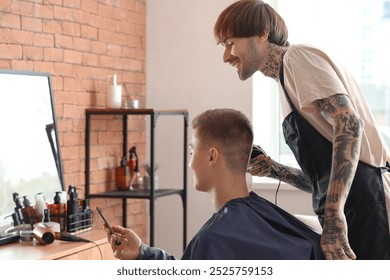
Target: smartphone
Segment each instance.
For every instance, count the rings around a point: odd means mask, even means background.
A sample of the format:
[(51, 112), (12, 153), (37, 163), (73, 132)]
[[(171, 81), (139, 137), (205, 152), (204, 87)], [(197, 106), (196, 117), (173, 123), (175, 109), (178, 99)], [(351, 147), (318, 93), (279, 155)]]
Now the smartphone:
[(106, 219), (103, 214), (101, 209), (98, 207), (96, 207), (96, 211), (97, 210), (99, 214), (102, 218), (105, 224), (109, 230), (112, 236), (113, 235), (114, 235), (116, 240), (116, 244), (119, 246), (121, 243), (118, 237), (116, 236), (114, 231), (111, 226)]

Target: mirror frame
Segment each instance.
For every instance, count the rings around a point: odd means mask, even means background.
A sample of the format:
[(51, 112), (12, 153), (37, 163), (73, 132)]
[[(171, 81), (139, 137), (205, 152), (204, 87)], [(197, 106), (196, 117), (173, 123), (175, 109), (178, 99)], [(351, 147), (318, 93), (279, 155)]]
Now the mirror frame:
[[(31, 76), (46, 77), (48, 84), (48, 93), (50, 98), (49, 102), (50, 102), (52, 118), (54, 123), (46, 125), (46, 131), (53, 155), (54, 162), (56, 166), (60, 185), (62, 191), (65, 191), (64, 180), (61, 151), (59, 137), (55, 107), (54, 96), (52, 86), (52, 77), (50, 73), (44, 72), (25, 71), (19, 70), (0, 69), (0, 75), (5, 74), (12, 75)], [(8, 198), (2, 198), (5, 199), (12, 199), (12, 197)], [(52, 138), (53, 132), (55, 137)]]

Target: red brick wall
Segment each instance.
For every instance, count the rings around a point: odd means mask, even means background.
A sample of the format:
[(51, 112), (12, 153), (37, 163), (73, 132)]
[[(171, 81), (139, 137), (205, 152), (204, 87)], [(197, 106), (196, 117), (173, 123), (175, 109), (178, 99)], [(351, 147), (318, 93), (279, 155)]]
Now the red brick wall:
[[(108, 74), (118, 74), (118, 83), (125, 84), (131, 97), (139, 99), (142, 106), (145, 102), (146, 0), (0, 0), (0, 68), (5, 69), (25, 70), (51, 73), (64, 172), (65, 186), (73, 184), (80, 188), (80, 197), (84, 197), (85, 173), (85, 108), (104, 108), (107, 79)], [(91, 192), (115, 189), (114, 176), (114, 168), (119, 164), (121, 155), (121, 128), (120, 119), (110, 118), (94, 118), (92, 122), (92, 131)], [(147, 217), (145, 211), (146, 202), (141, 200), (128, 200), (128, 225), (132, 226), (145, 241), (147, 233)], [(145, 145), (145, 123), (142, 117), (129, 118), (129, 147), (136, 144), (141, 161), (144, 161)], [(94, 209), (97, 204), (103, 208), (109, 220), (114, 224), (121, 224), (121, 200), (105, 199), (93, 199), (90, 206)], [(101, 228), (101, 220), (95, 214), (95, 225)]]

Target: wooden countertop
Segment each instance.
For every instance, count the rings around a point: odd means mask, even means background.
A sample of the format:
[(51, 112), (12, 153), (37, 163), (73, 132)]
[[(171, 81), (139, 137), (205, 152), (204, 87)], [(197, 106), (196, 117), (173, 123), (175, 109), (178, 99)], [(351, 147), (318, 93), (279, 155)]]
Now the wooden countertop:
[(105, 233), (102, 229), (94, 229), (92, 230), (77, 234), (76, 236), (93, 241), (89, 243), (83, 242), (72, 242), (56, 240), (51, 244), (47, 245), (43, 245), (35, 240), (31, 242), (22, 242), (22, 241), (0, 246), (0, 260), (45, 260), (58, 259), (90, 249), (97, 248), (97, 245), (102, 248), (102, 244), (108, 246)]

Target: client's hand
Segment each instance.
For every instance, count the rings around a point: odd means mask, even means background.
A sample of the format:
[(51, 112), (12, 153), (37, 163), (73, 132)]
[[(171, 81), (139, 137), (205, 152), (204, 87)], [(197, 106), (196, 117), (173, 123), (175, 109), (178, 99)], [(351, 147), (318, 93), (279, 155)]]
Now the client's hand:
[[(264, 153), (251, 158), (248, 165), (247, 170), (247, 172), (251, 174), (253, 176), (266, 177), (270, 177), (274, 178), (274, 177), (272, 166), (272, 165), (276, 163), (268, 156)], [(261, 147), (260, 150), (262, 150)]]
[(106, 233), (107, 239), (110, 244), (115, 257), (119, 259), (134, 260), (139, 256), (140, 252), (140, 247), (142, 243), (141, 239), (135, 232), (130, 229), (119, 226), (114, 226), (112, 227), (114, 231), (116, 236), (118, 236), (121, 242), (119, 246), (116, 244), (115, 237), (111, 235), (109, 229), (104, 224), (103, 226)]

